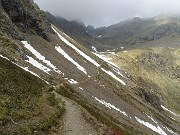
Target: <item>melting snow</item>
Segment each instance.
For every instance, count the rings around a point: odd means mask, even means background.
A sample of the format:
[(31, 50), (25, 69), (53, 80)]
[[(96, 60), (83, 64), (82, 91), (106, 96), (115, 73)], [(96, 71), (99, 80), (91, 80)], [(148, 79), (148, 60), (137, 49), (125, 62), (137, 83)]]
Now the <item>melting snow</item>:
[(113, 69), (117, 70), (115, 71), (119, 70), (118, 71), (117, 73), (122, 76), (123, 76), (120, 72), (120, 70), (118, 66), (111, 62), (109, 61), (113, 58), (109, 58), (105, 57), (105, 55), (94, 53), (95, 55), (106, 62), (112, 67), (113, 67)]
[(68, 55), (60, 46), (57, 47), (56, 45), (55, 49), (67, 59), (72, 63), (81, 71), (87, 75), (87, 73), (84, 67), (81, 66)]
[(93, 46), (92, 45), (92, 50), (93, 50), (97, 53), (98, 52), (96, 48)]
[[(0, 54), (0, 58), (1, 57), (9, 61), (11, 61), (6, 57), (4, 57), (4, 56)], [(13, 64), (14, 64), (14, 63), (13, 62)]]
[(126, 85), (126, 83), (120, 79), (113, 73), (110, 71), (108, 71), (103, 68), (101, 68), (103, 71), (118, 81), (124, 85)]
[(94, 54), (101, 59), (109, 63), (109, 59), (110, 60), (113, 58), (108, 58), (104, 56), (106, 55), (102, 55), (101, 53), (101, 55), (97, 53), (92, 53)]
[(68, 80), (70, 84), (77, 84), (78, 82), (73, 79), (69, 79), (71, 80)]
[(142, 120), (137, 117), (135, 117), (136, 120), (141, 124), (142, 124), (147, 127), (159, 134), (162, 135), (167, 135), (162, 129), (161, 127), (157, 125), (157, 127), (149, 123)]
[(120, 69), (112, 65), (110, 65), (116, 73), (123, 77), (124, 77), (122, 73), (121, 74)]
[(100, 65), (94, 60), (87, 55), (76, 47), (62, 36), (57, 32), (55, 28), (52, 27), (52, 29), (56, 32), (60, 39), (64, 42), (69, 46), (72, 48), (78, 53), (82, 56), (87, 60), (93, 64), (98, 67), (100, 67)]
[[(66, 44), (72, 48), (83, 57), (87, 60), (93, 64), (97, 67), (100, 67), (100, 65), (94, 60), (83, 52), (76, 47), (62, 36), (57, 32), (55, 28), (52, 27), (52, 28), (62, 41), (66, 43)], [(101, 68), (103, 71), (115, 79), (120, 82), (124, 85), (126, 85), (122, 80), (117, 77), (116, 78), (116, 74), (115, 76), (111, 71), (106, 71), (105, 69)], [(117, 67), (116, 64), (115, 66)]]
[(95, 100), (104, 105), (108, 108), (111, 109), (113, 109), (119, 112), (125, 116), (128, 117), (128, 114), (127, 116), (126, 112), (120, 110), (120, 109), (109, 103), (108, 103), (105, 101), (101, 99), (101, 100), (96, 97), (91, 96), (95, 99)]
[(176, 116), (180, 116), (180, 115), (178, 115), (168, 109), (162, 105), (161, 106), (162, 108), (167, 111)]
[(57, 69), (56, 66), (54, 66), (49, 60), (45, 60), (47, 59), (36, 50), (26, 41), (21, 41), (24, 45), (24, 47), (34, 54), (39, 60), (44, 61), (42, 62), (48, 65), (46, 66), (48, 66), (54, 70), (56, 72), (60, 74), (62, 74), (62, 72)]
[(28, 60), (24, 60), (27, 62), (31, 64), (35, 67), (39, 69), (48, 74), (49, 74), (49, 71), (51, 71), (49, 68), (43, 65), (31, 57), (30, 56), (26, 56), (28, 57)]
[(166, 127), (162, 127), (172, 134), (176, 135), (180, 135), (177, 133), (176, 133), (168, 128)]
[(49, 84), (49, 83), (40, 77), (40, 76), (33, 72), (28, 69), (28, 67), (23, 67), (15, 63), (10, 61), (8, 58), (1, 55), (0, 56), (1, 57), (8, 60), (9, 61), (19, 67), (27, 72), (28, 72), (35, 76), (44, 81), (48, 84)]

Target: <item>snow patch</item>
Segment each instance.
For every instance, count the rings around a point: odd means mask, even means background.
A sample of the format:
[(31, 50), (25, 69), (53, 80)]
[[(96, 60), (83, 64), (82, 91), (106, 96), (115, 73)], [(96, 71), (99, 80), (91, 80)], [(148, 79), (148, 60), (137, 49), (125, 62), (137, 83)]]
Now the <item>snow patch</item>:
[(40, 76), (33, 72), (28, 69), (28, 67), (23, 67), (9, 60), (8, 58), (1, 55), (0, 56), (1, 57), (8, 60), (9, 61), (19, 67), (27, 72), (28, 72), (35, 76), (44, 81), (48, 84), (50, 83), (46, 81), (40, 77)]
[(150, 123), (146, 122), (142, 120), (137, 117), (135, 117), (136, 120), (141, 124), (142, 124), (147, 127), (159, 134), (162, 135), (167, 135), (162, 129), (160, 126), (157, 126), (157, 127), (153, 125)]
[(103, 35), (100, 35), (96, 37), (100, 38), (103, 37), (101, 36)]
[(101, 59), (107, 62), (109, 62), (109, 60), (113, 59), (111, 58), (104, 57), (106, 56), (101, 54), (96, 53), (92, 53), (94, 54)]
[(105, 55), (100, 54), (96, 53), (92, 53), (94, 54), (98, 57), (106, 62), (111, 65), (117, 68), (119, 68), (117, 65), (109, 61), (113, 58), (109, 58), (105, 57)]
[(57, 33), (57, 34), (61, 40), (73, 49), (79, 54), (87, 60), (93, 64), (97, 67), (100, 67), (100, 65), (94, 60), (87, 55), (76, 47), (62, 36), (56, 31), (56, 29), (52, 27), (52, 29), (53, 29), (55, 33)]
[(169, 132), (174, 135), (180, 135), (180, 134), (176, 133), (168, 128), (166, 127), (162, 127), (165, 129)]
[[(100, 65), (94, 60), (83, 52), (76, 47), (62, 36), (59, 34), (59, 31), (58, 33), (54, 27), (51, 28), (53, 29), (56, 34), (57, 32), (57, 34), (62, 41), (64, 42), (73, 49), (79, 54), (87, 60), (93, 64), (97, 67), (100, 67)], [(116, 74), (115, 76), (112, 72), (108, 71), (104, 70), (106, 69), (101, 68), (103, 71), (109, 75), (114, 78), (118, 81), (120, 82), (124, 85), (126, 85), (122, 80), (117, 77), (116, 78)], [(114, 65), (114, 66), (118, 67), (115, 65)]]
[[(11, 62), (8, 58), (3, 56), (3, 55), (0, 54), (0, 58), (1, 57)], [(14, 64), (14, 63), (13, 62), (13, 64)]]
[(120, 69), (114, 66), (109, 64), (109, 66), (111, 66), (114, 72), (115, 72), (121, 76), (124, 77), (124, 76), (120, 71)]
[(80, 90), (85, 90), (81, 87), (79, 87)]
[(124, 77), (122, 73), (121, 74), (120, 70), (118, 66), (111, 62), (109, 61), (113, 58), (108, 58), (104, 56), (106, 55), (97, 54), (99, 53), (94, 53), (96, 56), (108, 63), (109, 67), (110, 65), (114, 71), (121, 76)]
[(67, 59), (72, 63), (81, 71), (85, 74), (87, 75), (87, 73), (84, 67), (81, 66), (68, 55), (60, 46), (57, 47), (56, 45), (55, 49)]
[(126, 112), (120, 110), (120, 109), (113, 105), (109, 103), (108, 103), (105, 101), (101, 99), (99, 99), (96, 97), (91, 96), (95, 99), (95, 100), (104, 105), (108, 108), (111, 109), (113, 109), (119, 112), (125, 116), (128, 117), (128, 114), (127, 116)]
[(48, 72), (52, 71), (47, 67), (43, 65), (31, 57), (30, 56), (26, 56), (28, 57), (28, 60), (24, 60), (27, 62), (31, 64), (35, 67), (39, 69), (48, 74), (50, 73)]
[(126, 83), (120, 79), (113, 73), (110, 71), (108, 71), (103, 68), (101, 68), (103, 71), (113, 78), (120, 82), (121, 84), (126, 85)]
[(161, 106), (162, 108), (167, 111), (176, 116), (180, 116), (180, 115), (176, 114), (168, 109), (162, 105)]
[(92, 49), (93, 50), (97, 53), (98, 52), (96, 48), (93, 46), (91, 47)]
[(53, 69), (56, 73), (61, 74), (63, 73), (61, 71), (57, 69), (57, 67), (52, 64), (49, 60), (45, 60), (47, 59), (36, 50), (26, 41), (20, 41), (25, 45), (23, 46), (27, 49), (33, 54), (40, 60), (44, 63), (48, 65), (47, 66)]
[(67, 81), (71, 84), (77, 84), (78, 82), (73, 79), (71, 79)]

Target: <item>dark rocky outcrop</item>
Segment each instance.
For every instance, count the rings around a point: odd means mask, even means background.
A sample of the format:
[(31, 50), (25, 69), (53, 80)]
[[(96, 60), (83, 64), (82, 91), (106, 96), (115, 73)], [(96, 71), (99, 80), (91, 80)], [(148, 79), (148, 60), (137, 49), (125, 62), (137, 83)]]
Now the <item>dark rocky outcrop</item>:
[(46, 18), (44, 14), (32, 0), (0, 0), (0, 14), (1, 18), (0, 22), (1, 26), (1, 30), (6, 33), (12, 37), (16, 39), (23, 39), (22, 33), (33, 33), (38, 35), (47, 40), (50, 40), (48, 35), (51, 30), (50, 24)]

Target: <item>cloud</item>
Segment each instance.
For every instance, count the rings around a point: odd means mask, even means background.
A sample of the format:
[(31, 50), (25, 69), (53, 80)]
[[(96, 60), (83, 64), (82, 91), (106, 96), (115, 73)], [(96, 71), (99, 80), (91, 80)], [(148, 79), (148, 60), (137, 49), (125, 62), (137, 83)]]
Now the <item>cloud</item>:
[(34, 0), (40, 7), (42, 9), (48, 11), (53, 14), (59, 16), (63, 17), (69, 20), (80, 20), (84, 22), (86, 24), (90, 24), (96, 26), (105, 26), (113, 24), (125, 19), (131, 18), (135, 16), (143, 17), (143, 18), (147, 17), (151, 17), (164, 13), (176, 13), (180, 12), (180, 1), (178, 0)]

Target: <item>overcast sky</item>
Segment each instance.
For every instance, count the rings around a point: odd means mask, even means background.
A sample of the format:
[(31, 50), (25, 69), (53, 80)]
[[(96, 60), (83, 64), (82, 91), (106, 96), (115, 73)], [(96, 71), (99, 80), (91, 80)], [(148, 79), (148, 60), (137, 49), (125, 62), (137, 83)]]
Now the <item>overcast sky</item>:
[(96, 27), (110, 25), (126, 19), (138, 16), (138, 17), (142, 17), (142, 18), (155, 16), (164, 13), (179, 13), (180, 15), (180, 0), (34, 0), (40, 7), (43, 10), (48, 11), (54, 15), (63, 17), (69, 20), (79, 20), (83, 21), (86, 25), (92, 25)]

